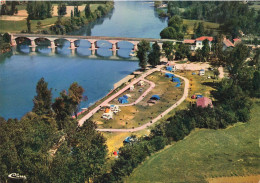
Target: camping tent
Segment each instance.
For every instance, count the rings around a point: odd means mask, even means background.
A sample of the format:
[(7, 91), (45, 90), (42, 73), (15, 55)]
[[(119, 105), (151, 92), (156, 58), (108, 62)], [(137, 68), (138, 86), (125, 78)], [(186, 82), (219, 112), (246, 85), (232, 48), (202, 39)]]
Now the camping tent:
[(178, 78), (173, 78), (172, 81), (175, 82), (176, 82), (180, 83), (180, 79)]
[(123, 95), (124, 98), (127, 99), (128, 99), (128, 96), (127, 95)]
[(123, 104), (128, 103), (127, 99), (123, 97), (119, 97), (121, 98), (118, 98), (119, 103)]
[(174, 69), (170, 66), (169, 66), (165, 68), (167, 69), (165, 70), (171, 71)]
[(165, 77), (172, 78), (174, 77), (174, 74), (170, 73), (165, 73)]
[(178, 84), (174, 87), (180, 87), (181, 85), (180, 81), (179, 83), (176, 83)]
[(156, 100), (160, 100), (160, 97), (158, 95), (154, 95), (149, 99)]

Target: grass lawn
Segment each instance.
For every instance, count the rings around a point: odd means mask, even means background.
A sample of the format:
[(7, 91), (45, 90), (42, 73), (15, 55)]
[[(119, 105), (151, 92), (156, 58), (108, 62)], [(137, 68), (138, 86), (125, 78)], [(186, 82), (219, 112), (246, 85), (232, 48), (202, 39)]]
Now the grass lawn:
[(188, 37), (186, 38), (190, 38), (191, 35), (194, 34), (193, 29), (195, 23), (203, 22), (204, 24), (205, 30), (210, 29), (208, 30), (212, 29), (214, 32), (218, 31), (219, 25), (218, 23), (207, 22), (205, 21), (199, 20), (195, 20), (183, 19), (183, 23), (187, 25), (188, 25), (188, 31), (187, 29)]
[[(135, 89), (132, 91), (127, 90), (117, 97), (110, 102), (108, 103), (113, 104), (117, 104), (115, 105), (121, 104), (118, 102), (118, 98), (123, 96), (127, 94), (130, 94), (131, 96), (132, 97), (128, 98), (128, 102), (131, 103), (132, 103), (138, 99), (150, 86), (150, 84), (145, 82), (144, 81), (144, 85), (142, 86), (138, 86), (138, 83), (134, 85)], [(140, 89), (142, 89), (142, 92), (139, 92)]]
[(251, 120), (247, 123), (238, 123), (233, 126), (226, 129), (220, 130), (197, 129), (184, 139), (166, 148), (160, 152), (153, 155), (135, 170), (126, 182), (206, 182), (206, 179), (213, 177), (245, 176), (250, 175), (260, 174), (259, 163), (260, 159), (259, 150), (259, 136), (260, 132), (259, 123), (260, 100), (255, 100), (251, 114)]
[[(21, 32), (23, 30), (27, 30), (27, 27), (26, 20), (16, 21), (12, 21), (0, 20), (0, 32)], [(42, 27), (44, 27), (49, 26), (53, 24), (57, 21), (57, 17), (51, 17), (53, 18), (48, 18), (43, 20), (31, 20), (31, 27), (32, 31), (37, 31), (37, 22), (40, 21), (42, 23)]]
[[(103, 111), (100, 111), (93, 116), (90, 120), (97, 122), (99, 128), (128, 128), (137, 127), (148, 122), (153, 118), (157, 117), (160, 113), (164, 111), (176, 102), (182, 96), (183, 92), (183, 85), (179, 88), (175, 87), (176, 83), (174, 83), (168, 78), (164, 77), (164, 74), (160, 72), (155, 72), (147, 77), (146, 79), (153, 81), (156, 85), (154, 89), (140, 102), (137, 105), (133, 106), (120, 107), (121, 111), (116, 115), (114, 115), (114, 118), (109, 120), (105, 120), (101, 118)], [(146, 103), (154, 93), (158, 95), (162, 98), (154, 105), (150, 106)]]

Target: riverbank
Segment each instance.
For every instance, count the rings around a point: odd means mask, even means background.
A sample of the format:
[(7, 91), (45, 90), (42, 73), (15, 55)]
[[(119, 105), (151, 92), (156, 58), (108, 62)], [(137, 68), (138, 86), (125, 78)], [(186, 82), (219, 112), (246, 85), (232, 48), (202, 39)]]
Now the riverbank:
[[(24, 12), (21, 14), (10, 16), (1, 16), (0, 23), (0, 32), (5, 32), (16, 33), (25, 32), (27, 29), (26, 21), (27, 15), (26, 10), (19, 10)], [(49, 29), (46, 29), (52, 26), (57, 22), (58, 18), (57, 14), (54, 10), (52, 18), (47, 18), (43, 20), (31, 20), (31, 31), (34, 32), (41, 31), (45, 31), (45, 33), (49, 33)], [(91, 4), (90, 7), (91, 13), (93, 14), (93, 18), (89, 19), (85, 19), (84, 11), (81, 11), (80, 16), (81, 17), (84, 18), (84, 22), (85, 23), (81, 25), (86, 25), (98, 19), (99, 18), (101, 18), (100, 13), (98, 9), (99, 6), (103, 7), (105, 14), (101, 16), (103, 16), (107, 15), (114, 8), (114, 4), (110, 3), (109, 5), (104, 5), (103, 3), (100, 3), (96, 4)], [(63, 17), (63, 21), (69, 21), (70, 19), (67, 12), (67, 15)], [(40, 21), (41, 22), (41, 26), (40, 27), (36, 24)], [(79, 8), (80, 11), (83, 7), (82, 6), (81, 9)], [(70, 7), (69, 10), (71, 9)]]

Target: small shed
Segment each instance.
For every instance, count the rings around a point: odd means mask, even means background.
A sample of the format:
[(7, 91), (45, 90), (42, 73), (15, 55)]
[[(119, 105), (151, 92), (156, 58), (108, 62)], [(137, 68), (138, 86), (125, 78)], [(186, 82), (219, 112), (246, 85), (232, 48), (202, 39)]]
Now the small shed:
[(133, 86), (135, 85), (131, 85), (129, 88), (130, 91), (133, 91), (135, 87)]
[(199, 75), (205, 75), (205, 71), (206, 70), (202, 69), (199, 71)]
[(201, 108), (209, 107), (207, 106), (213, 107), (212, 100), (206, 97), (200, 97), (202, 98), (198, 98), (196, 102), (197, 107), (203, 107)]
[(158, 95), (154, 95), (149, 99), (153, 100), (157, 100), (155, 101), (160, 100), (160, 97)]
[(179, 78), (173, 78), (172, 80), (173, 82), (177, 82), (180, 83), (181, 82)]

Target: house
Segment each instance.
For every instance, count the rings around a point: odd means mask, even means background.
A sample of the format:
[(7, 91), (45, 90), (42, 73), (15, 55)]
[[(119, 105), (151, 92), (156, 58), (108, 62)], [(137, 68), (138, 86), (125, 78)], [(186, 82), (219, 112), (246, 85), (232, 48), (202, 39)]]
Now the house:
[(207, 36), (203, 36), (195, 39), (184, 39), (184, 44), (188, 44), (190, 46), (190, 50), (194, 51), (198, 49), (202, 49), (203, 45), (203, 41), (206, 40), (210, 41), (209, 42), (209, 46), (211, 50), (211, 48), (212, 42), (214, 38), (212, 37)]
[(203, 41), (206, 40), (210, 41), (209, 42), (209, 46), (211, 50), (212, 40), (213, 42), (213, 37), (205, 36), (201, 36), (203, 37), (196, 38), (196, 45), (195, 49), (197, 50), (198, 49), (202, 49), (203, 45)]
[(200, 76), (205, 75), (205, 71), (206, 70), (202, 69), (199, 71), (199, 74)]
[(197, 107), (203, 107), (201, 108), (209, 107), (207, 106), (213, 107), (212, 102), (212, 100), (206, 97), (200, 97), (202, 98), (198, 98), (196, 102)]
[(196, 40), (192, 39), (184, 39), (184, 44), (186, 44), (190, 46), (190, 50), (195, 51), (196, 49)]
[(229, 39), (225, 38), (224, 38), (222, 42), (223, 44), (223, 50), (227, 50), (226, 49), (235, 47), (235, 46)]

